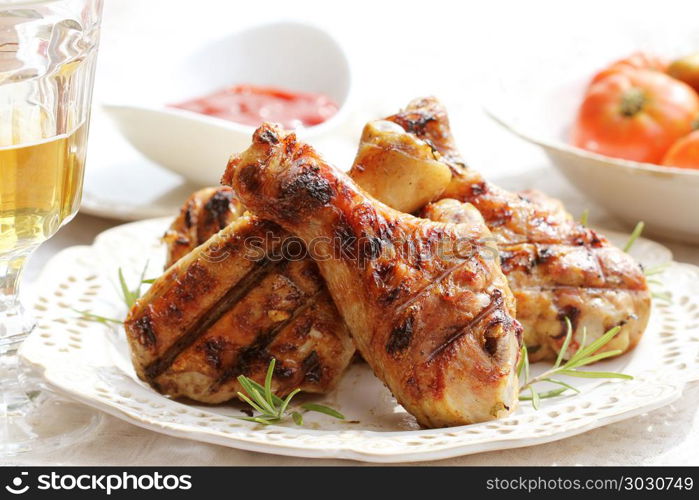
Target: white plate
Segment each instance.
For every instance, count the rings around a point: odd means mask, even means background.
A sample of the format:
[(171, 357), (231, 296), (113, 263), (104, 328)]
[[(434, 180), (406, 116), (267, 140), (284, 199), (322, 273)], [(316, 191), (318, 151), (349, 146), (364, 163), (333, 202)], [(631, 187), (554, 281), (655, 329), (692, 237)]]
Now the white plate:
[[(133, 282), (147, 259), (150, 263), (149, 276), (155, 275), (163, 262), (163, 249), (158, 239), (170, 220), (160, 219), (129, 224), (108, 230), (97, 238), (93, 246), (72, 247), (56, 255), (45, 268), (36, 290), (42, 290), (34, 309), (40, 323), (22, 347), (21, 357), (36, 368), (54, 390), (139, 426), (170, 435), (242, 449), (295, 456), (341, 458), (378, 462), (401, 462), (439, 459), (491, 450), (527, 446), (556, 440), (652, 410), (679, 398), (687, 381), (699, 379), (699, 268), (674, 262), (660, 277), (666, 285), (657, 288), (672, 294), (672, 304), (655, 303), (647, 333), (637, 349), (628, 355), (600, 365), (600, 369), (622, 370), (636, 377), (632, 381), (576, 380), (583, 394), (543, 401), (539, 412), (524, 403), (513, 416), (496, 421), (454, 428), (423, 430), (398, 405), (365, 364), (354, 364), (335, 391), (320, 400), (344, 412), (348, 421), (338, 421), (322, 415), (307, 415), (307, 426), (281, 425), (263, 427), (233, 418), (242, 415), (238, 404), (215, 406), (191, 405), (165, 398), (137, 379), (131, 366), (123, 331), (76, 319), (73, 308), (119, 318), (126, 312), (116, 293), (115, 277), (118, 266), (127, 271), (127, 281)], [(672, 258), (667, 249), (647, 240), (639, 240), (633, 250), (644, 264), (654, 265)], [(612, 238), (623, 241), (623, 234)]]

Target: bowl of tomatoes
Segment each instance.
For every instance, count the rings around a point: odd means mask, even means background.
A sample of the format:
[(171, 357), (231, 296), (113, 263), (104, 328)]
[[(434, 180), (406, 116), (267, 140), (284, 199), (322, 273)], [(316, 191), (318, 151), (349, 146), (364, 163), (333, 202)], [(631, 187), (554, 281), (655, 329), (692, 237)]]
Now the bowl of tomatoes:
[(583, 193), (629, 224), (644, 221), (649, 233), (676, 240), (699, 243), (699, 53), (672, 59), (647, 53), (637, 52), (590, 71), (578, 72), (577, 76), (517, 86), (517, 91), (500, 92), (495, 100), (491, 100), (486, 110), (491, 117), (511, 131), (542, 148), (555, 166)]

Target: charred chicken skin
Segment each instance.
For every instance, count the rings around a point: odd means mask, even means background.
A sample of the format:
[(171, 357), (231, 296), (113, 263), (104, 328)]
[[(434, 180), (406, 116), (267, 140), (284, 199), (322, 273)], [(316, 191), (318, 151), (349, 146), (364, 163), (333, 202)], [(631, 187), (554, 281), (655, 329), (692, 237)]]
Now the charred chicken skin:
[(234, 187), (242, 202), (260, 218), (274, 222), (303, 240), (317, 264), (361, 354), (402, 405), (424, 426), (434, 427), (460, 425), (493, 419), (509, 414), (517, 405), (518, 387), (516, 371), (522, 329), (514, 318), (514, 300), (492, 249), (481, 243), (491, 235), (475, 209), (473, 224), (453, 224), (433, 222), (393, 210), (367, 195), (347, 176), (324, 162), (311, 147), (296, 140), (294, 133), (286, 133), (274, 125), (265, 124), (255, 132), (252, 147), (230, 160), (223, 182)]
[(235, 196), (233, 190), (226, 186), (220, 186), (201, 189), (192, 194), (184, 203), (177, 218), (173, 222), (163, 238), (167, 246), (167, 256), (165, 269), (203, 243), (245, 212), (244, 208)]
[[(410, 205), (411, 188), (402, 186), (399, 179), (382, 179), (380, 183), (372, 182), (372, 172), (382, 170), (364, 151), (366, 142), (379, 149), (406, 151), (403, 145), (407, 135), (421, 140), (432, 148), (432, 157), (425, 160), (411, 152), (406, 168), (416, 172), (420, 160), (426, 175), (433, 175), (435, 159), (451, 169), (450, 179), (432, 187), (438, 198), (470, 203), (480, 212), (499, 247), (502, 267), (516, 298), (517, 318), (524, 328), (524, 337), (533, 361), (554, 359), (562, 347), (567, 329), (565, 318), (570, 319), (575, 336), (570, 346), (571, 354), (577, 348), (585, 330), (588, 344), (613, 327), (620, 325), (622, 330), (603, 350), (630, 350), (637, 344), (648, 322), (651, 298), (642, 269), (634, 259), (614, 246), (602, 235), (576, 222), (559, 201), (536, 191), (511, 193), (485, 180), (481, 174), (466, 166), (455, 146), (445, 109), (435, 98), (413, 100), (404, 111), (367, 126), (353, 170), (359, 165), (367, 182), (361, 185), (380, 200), (403, 199), (402, 205)], [(470, 208), (454, 201), (444, 201), (425, 207), (420, 215), (439, 221), (457, 223), (470, 220)]]
[(216, 209), (215, 213), (224, 228), (180, 258), (159, 278), (129, 312), (125, 326), (135, 368), (139, 377), (161, 392), (173, 397), (186, 397), (206, 403), (220, 403), (234, 398), (241, 389), (236, 379), (241, 373), (263, 384), (269, 362), (275, 357), (276, 364), (272, 385), (275, 394), (283, 396), (297, 388), (310, 393), (324, 393), (334, 387), (351, 360), (355, 351), (350, 335), (327, 291), (316, 264), (310, 259), (292, 260), (283, 258), (284, 245), (293, 241), (295, 249), (299, 243), (274, 223), (261, 220), (249, 213), (238, 215), (230, 188), (200, 191), (190, 199), (168, 233), (170, 259), (185, 246), (177, 241), (180, 233), (191, 234), (192, 241), (197, 241), (218, 226), (220, 222), (208, 223), (207, 206), (216, 198), (228, 200), (219, 202), (229, 213)]

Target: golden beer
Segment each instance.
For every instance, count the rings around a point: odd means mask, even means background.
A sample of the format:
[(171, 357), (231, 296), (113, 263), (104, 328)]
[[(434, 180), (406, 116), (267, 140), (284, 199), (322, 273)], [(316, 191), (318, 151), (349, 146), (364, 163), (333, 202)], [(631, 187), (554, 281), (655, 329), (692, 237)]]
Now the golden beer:
[(17, 146), (0, 146), (0, 254), (36, 246), (50, 237), (77, 212), (80, 203), (85, 161), (85, 148), (86, 134), (85, 127), (80, 127), (74, 132), (34, 143)]

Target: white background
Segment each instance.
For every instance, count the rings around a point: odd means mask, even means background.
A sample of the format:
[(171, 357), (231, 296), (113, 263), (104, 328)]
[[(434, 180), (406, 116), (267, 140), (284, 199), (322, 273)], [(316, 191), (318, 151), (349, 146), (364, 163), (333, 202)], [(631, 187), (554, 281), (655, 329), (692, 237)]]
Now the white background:
[[(516, 72), (523, 64), (545, 75), (547, 65), (563, 56), (601, 62), (624, 55), (623, 51), (635, 47), (674, 45), (677, 40), (696, 40), (699, 32), (699, 1), (496, 1), (468, 2), (446, 1), (358, 1), (349, 2), (190, 0), (106, 0), (104, 25), (95, 99), (124, 97), (124, 79), (148, 82), (196, 45), (246, 26), (269, 20), (300, 19), (328, 28), (349, 50), (354, 64), (357, 103), (361, 108), (377, 115), (392, 111), (421, 94), (436, 94), (448, 104), (460, 147), (474, 167), (517, 188), (518, 179), (526, 171), (540, 172), (541, 182), (535, 184), (564, 199), (574, 213), (589, 205), (593, 224), (628, 230), (582, 197), (555, 172), (536, 149), (507, 134), (482, 115), (480, 103), (495, 80), (516, 81)], [(699, 388), (695, 385), (675, 404), (647, 415), (551, 444), (453, 459), (440, 463), (519, 465), (558, 464), (699, 464)], [(228, 449), (161, 436), (106, 417), (97, 435), (60, 453), (19, 456), (13, 463), (218, 465), (237, 464), (312, 464), (314, 460), (285, 458)], [(29, 281), (35, 279), (44, 261), (61, 248), (76, 244), (89, 244), (97, 233), (118, 222), (80, 214), (73, 222), (39, 250), (26, 274)], [(675, 253), (676, 259), (699, 264), (698, 248), (665, 242)], [(88, 165), (88, 174), (98, 171), (99, 165)], [(31, 284), (26, 293), (31, 298)]]

